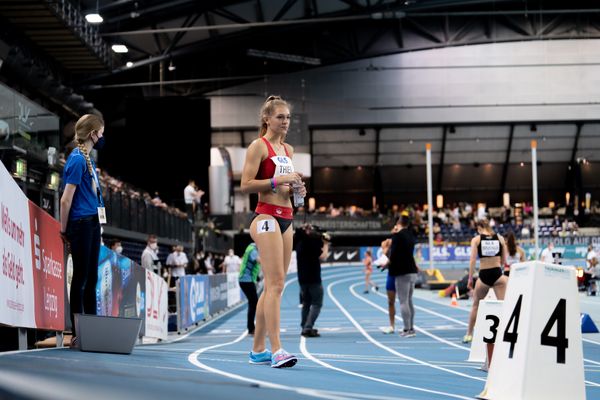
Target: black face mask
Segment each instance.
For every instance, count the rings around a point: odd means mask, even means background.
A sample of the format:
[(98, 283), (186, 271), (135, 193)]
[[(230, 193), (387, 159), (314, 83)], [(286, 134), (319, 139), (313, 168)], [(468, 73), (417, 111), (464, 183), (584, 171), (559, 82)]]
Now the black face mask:
[(98, 139), (98, 140), (94, 145), (93, 147), (94, 149), (99, 151), (100, 149), (101, 151), (104, 146), (105, 142), (105, 137), (103, 136)]

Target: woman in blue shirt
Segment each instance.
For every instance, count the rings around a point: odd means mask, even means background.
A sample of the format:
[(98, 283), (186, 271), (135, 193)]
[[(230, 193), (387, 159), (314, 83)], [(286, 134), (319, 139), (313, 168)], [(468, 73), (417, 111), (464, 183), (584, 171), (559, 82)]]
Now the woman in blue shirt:
[(104, 219), (104, 209), (99, 182), (94, 163), (89, 155), (92, 148), (100, 150), (104, 143), (104, 122), (99, 116), (88, 114), (81, 117), (75, 125), (75, 139), (76, 147), (68, 157), (63, 173), (64, 191), (60, 201), (61, 237), (70, 249), (73, 261), (73, 274), (70, 293), (70, 314), (73, 335), (71, 346), (77, 348), (78, 344), (74, 320), (74, 313), (96, 314), (96, 288), (98, 276), (98, 261), (100, 245), (100, 223), (100, 219)]

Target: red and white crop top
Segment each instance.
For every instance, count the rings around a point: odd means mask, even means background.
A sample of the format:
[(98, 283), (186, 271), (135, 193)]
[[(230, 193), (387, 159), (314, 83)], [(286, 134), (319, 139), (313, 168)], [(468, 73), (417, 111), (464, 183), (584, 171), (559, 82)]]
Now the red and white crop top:
[(271, 178), (289, 174), (294, 172), (294, 168), (286, 146), (284, 144), (284, 149), (286, 154), (285, 156), (277, 155), (269, 142), (265, 137), (260, 137), (265, 143), (268, 149), (268, 157), (261, 162), (256, 178), (257, 179), (269, 179)]

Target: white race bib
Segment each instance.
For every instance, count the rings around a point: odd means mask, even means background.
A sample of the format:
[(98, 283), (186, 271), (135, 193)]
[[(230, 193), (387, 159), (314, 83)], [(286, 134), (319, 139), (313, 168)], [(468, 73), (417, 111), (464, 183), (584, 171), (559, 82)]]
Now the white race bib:
[(290, 174), (294, 172), (294, 168), (292, 162), (292, 161), (289, 157), (276, 155), (271, 158), (275, 165), (275, 170), (274, 177), (276, 177)]
[(273, 219), (263, 219), (265, 220), (261, 220), (257, 221), (256, 228), (258, 234), (273, 232), (276, 232), (276, 228), (275, 225), (276, 221)]
[(496, 256), (500, 251), (500, 244), (499, 240), (481, 240), (481, 252), (482, 256), (493, 257), (491, 256)]

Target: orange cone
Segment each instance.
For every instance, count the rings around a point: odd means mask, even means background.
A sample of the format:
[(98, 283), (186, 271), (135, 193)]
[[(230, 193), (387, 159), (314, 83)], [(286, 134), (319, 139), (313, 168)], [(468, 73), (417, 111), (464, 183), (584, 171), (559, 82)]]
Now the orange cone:
[(453, 307), (458, 307), (458, 303), (457, 298), (455, 293), (453, 293), (452, 296), (451, 304), (449, 304)]

